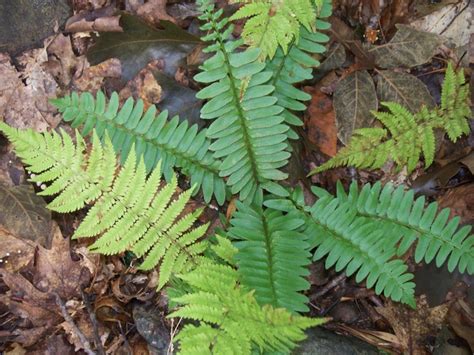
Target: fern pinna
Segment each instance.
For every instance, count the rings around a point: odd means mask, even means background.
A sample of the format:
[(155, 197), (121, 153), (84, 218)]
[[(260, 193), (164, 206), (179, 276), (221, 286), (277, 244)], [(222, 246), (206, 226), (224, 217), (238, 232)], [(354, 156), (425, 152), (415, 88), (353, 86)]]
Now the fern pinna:
[(290, 199), (268, 199), (264, 204), (271, 208), (293, 213), (297, 210), (305, 220), (307, 229), (304, 233), (310, 237), (310, 243), (315, 246), (314, 261), (326, 256), (326, 268), (335, 266), (336, 271), (344, 270), (348, 276), (355, 274), (357, 283), (365, 279), (368, 287), (375, 287), (375, 293), (415, 306), (413, 275), (406, 272), (408, 268), (400, 258), (416, 242), (415, 254), (415, 262), (435, 260), (438, 267), (447, 262), (450, 271), (457, 267), (460, 272), (474, 273), (474, 235), (470, 235), (471, 227), (467, 226), (458, 229), (459, 217), (448, 220), (450, 209), (445, 209), (437, 215), (437, 204), (433, 203), (425, 208), (425, 200), (423, 196), (415, 200), (413, 191), (405, 192), (402, 186), (395, 189), (390, 183), (382, 187), (380, 181), (372, 186), (367, 183), (360, 192), (356, 183), (352, 184), (347, 195), (339, 184), (337, 196), (333, 196), (323, 189), (312, 189), (320, 198), (312, 207), (305, 206), (301, 191), (295, 191)]
[(214, 119), (207, 132), (207, 136), (214, 140), (209, 148), (215, 152), (214, 157), (223, 160), (219, 167), (221, 176), (226, 178), (233, 194), (239, 193), (241, 200), (250, 201), (262, 194), (262, 189), (271, 188), (276, 185), (272, 180), (283, 180), (288, 176), (278, 169), (286, 165), (290, 154), (287, 150), (287, 136), (288, 126), (282, 123), (284, 118), (280, 115), (283, 109), (276, 104), (277, 98), (270, 96), (275, 87), (266, 84), (273, 74), (264, 70), (265, 64), (258, 61), (260, 50), (256, 48), (237, 53), (236, 48), (243, 44), (241, 40), (233, 41), (227, 40), (233, 28), (225, 17), (221, 19), (222, 9), (214, 12), (214, 7), (209, 0), (198, 1), (202, 14), (199, 18), (206, 22), (201, 29), (210, 33), (202, 39), (213, 43), (204, 51), (216, 53), (201, 66), (202, 72), (195, 76), (196, 81), (210, 85), (200, 91), (197, 96), (202, 99), (210, 99), (201, 109), (201, 119)]
[(409, 173), (414, 170), (420, 158), (420, 154), (424, 156), (426, 167), (433, 163), (435, 151), (435, 130), (440, 129), (447, 133), (449, 139), (454, 142), (461, 136), (470, 132), (468, 119), (471, 115), (469, 104), (469, 86), (465, 83), (464, 72), (460, 69), (456, 74), (450, 63), (447, 68), (442, 90), (441, 102), (440, 106), (432, 110), (422, 107), (418, 113), (412, 114), (404, 107), (396, 103), (382, 103), (390, 112), (373, 112), (374, 116), (387, 128), (363, 128), (355, 131), (348, 145), (340, 150), (335, 157), (313, 170), (311, 175), (335, 167), (347, 165), (362, 168), (380, 168), (391, 158), (399, 167), (406, 166)]
[(144, 103), (139, 99), (135, 104), (132, 98), (128, 99), (119, 111), (119, 96), (114, 91), (108, 103), (104, 94), (99, 91), (95, 99), (90, 93), (82, 93), (79, 97), (77, 93), (50, 101), (57, 107), (66, 122), (70, 122), (73, 128), (83, 126), (81, 133), (84, 137), (89, 135), (94, 128), (100, 138), (104, 139), (106, 132), (110, 137), (116, 152), (120, 154), (122, 164), (127, 159), (132, 145), (135, 145), (135, 155), (143, 157), (148, 173), (161, 161), (161, 170), (168, 182), (173, 176), (173, 168), (178, 167), (182, 172), (190, 177), (192, 185), (196, 185), (195, 193), (202, 186), (204, 200), (209, 203), (213, 195), (221, 206), (224, 202), (226, 197), (226, 188), (224, 180), (219, 176), (219, 161), (213, 158), (209, 148), (210, 142), (206, 137), (206, 129), (199, 131), (197, 125), (189, 127), (187, 121), (180, 122), (178, 117), (168, 120), (167, 111), (163, 111), (157, 116), (154, 104), (144, 113)]
[(230, 19), (232, 21), (240, 19), (247, 18), (241, 35), (244, 39), (246, 44), (252, 47), (261, 49), (261, 55), (263, 59), (273, 57), (279, 46), (286, 55), (288, 53), (292, 43), (298, 40), (300, 33), (303, 29), (310, 32), (313, 30), (317, 15), (321, 10), (324, 5), (324, 0), (293, 0), (289, 1), (269, 0), (252, 1), (242, 0), (234, 0), (233, 2), (247, 3), (234, 13)]
[(294, 312), (306, 312), (310, 309), (306, 306), (308, 298), (298, 292), (309, 289), (309, 283), (305, 278), (309, 273), (307, 267), (310, 263), (310, 258), (308, 237), (297, 230), (306, 222), (297, 214), (289, 213), (285, 215), (278, 211), (269, 209), (263, 210), (260, 206), (253, 208), (237, 201), (238, 210), (233, 215), (230, 223), (232, 227), (228, 230), (228, 236), (234, 240), (234, 245), (240, 250), (236, 255), (236, 260), (243, 285), (250, 289), (254, 289), (257, 301), (261, 304), (269, 304), (275, 307), (283, 307)]
[(20, 131), (0, 122), (0, 131), (3, 131), (15, 147), (15, 151), (33, 174), (31, 181), (51, 183), (39, 194), (46, 196), (58, 194), (48, 206), (51, 210), (63, 213), (75, 211), (84, 207), (88, 204), (93, 204), (87, 215), (74, 234), (75, 238), (100, 236), (89, 248), (103, 254), (115, 254), (129, 250), (144, 259), (139, 268), (147, 270), (160, 264), (159, 289), (163, 286), (174, 272), (178, 273), (190, 269), (196, 262), (195, 258), (207, 248), (206, 241), (198, 241), (205, 233), (208, 225), (203, 225), (193, 229), (192, 226), (201, 212), (200, 210), (181, 216), (192, 191), (188, 190), (173, 199), (177, 186), (177, 180), (175, 176), (171, 178), (171, 183), (159, 189), (161, 173), (159, 167), (148, 177), (143, 159), (137, 164), (134, 150), (132, 148), (124, 165), (116, 176), (116, 156), (112, 143), (106, 134), (103, 147), (97, 135), (93, 134), (92, 151), (88, 154), (84, 153), (86, 146), (81, 136), (77, 134), (76, 145), (66, 133), (39, 133), (32, 130)]
[[(272, 94), (278, 99), (277, 104), (285, 109), (280, 113), (285, 119), (286, 124), (294, 126), (300, 126), (304, 124), (299, 117), (295, 115), (292, 111), (302, 111), (306, 110), (306, 106), (303, 102), (311, 99), (311, 96), (307, 93), (294, 87), (294, 85), (303, 81), (312, 79), (312, 72), (313, 68), (319, 66), (319, 61), (314, 58), (313, 55), (323, 53), (327, 50), (323, 44), (329, 41), (329, 37), (319, 31), (329, 29), (330, 24), (322, 19), (329, 17), (332, 11), (330, 0), (324, 0), (318, 12), (318, 19), (314, 22), (315, 31), (311, 31), (302, 26), (298, 39), (297, 38), (289, 44), (287, 52), (280, 48), (276, 50), (275, 55), (267, 60), (267, 65), (266, 70), (272, 71), (272, 77), (268, 83), (276, 88)], [(292, 128), (287, 132), (290, 139), (299, 139), (297, 134)]]
[(259, 306), (252, 291), (248, 291), (240, 284), (238, 271), (227, 264), (220, 264), (209, 259), (205, 259), (194, 271), (178, 276), (194, 289), (191, 293), (173, 299), (182, 306), (167, 317), (182, 317), (196, 322), (184, 326), (176, 338), (179, 343), (181, 354), (251, 354), (253, 348), (257, 347), (261, 351), (274, 351), (288, 353), (295, 347), (297, 342), (305, 338), (304, 329), (324, 323), (326, 319), (314, 319), (291, 314), (283, 308), (274, 308), (270, 305)]

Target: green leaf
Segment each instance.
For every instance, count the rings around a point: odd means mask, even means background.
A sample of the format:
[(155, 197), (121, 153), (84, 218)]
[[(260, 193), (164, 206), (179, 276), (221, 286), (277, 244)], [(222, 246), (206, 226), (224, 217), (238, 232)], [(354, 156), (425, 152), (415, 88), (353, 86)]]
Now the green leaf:
[(190, 34), (174, 24), (167, 21), (159, 21), (163, 29), (156, 29), (150, 26), (135, 16), (127, 14), (121, 14), (120, 24), (124, 31), (122, 32), (105, 32), (100, 34), (95, 45), (88, 51), (87, 56), (90, 63), (94, 65), (110, 58), (118, 58), (122, 66), (122, 75), (124, 82), (132, 79), (146, 64), (155, 59), (159, 59), (164, 61), (165, 74), (174, 75), (179, 61), (187, 55), (197, 44), (201, 43), (200, 39)]

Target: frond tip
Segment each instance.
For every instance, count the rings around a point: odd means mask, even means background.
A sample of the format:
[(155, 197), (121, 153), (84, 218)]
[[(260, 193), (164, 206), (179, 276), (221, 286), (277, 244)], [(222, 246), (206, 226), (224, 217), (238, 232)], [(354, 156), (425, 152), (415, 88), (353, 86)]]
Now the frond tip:
[(161, 172), (158, 166), (147, 179), (146, 168), (142, 158), (137, 165), (134, 149), (132, 149), (123, 167), (115, 174), (117, 168), (114, 147), (106, 134), (103, 146), (97, 135), (93, 134), (92, 150), (89, 154), (85, 153), (85, 143), (81, 136), (77, 134), (77, 145), (65, 132), (39, 133), (31, 130), (19, 131), (0, 122), (0, 130), (4, 132), (14, 145), (17, 154), (35, 175), (31, 181), (51, 183), (40, 194), (49, 196), (58, 194), (48, 206), (52, 210), (64, 213), (78, 210), (89, 204), (93, 205), (76, 231), (74, 238), (100, 236), (89, 248), (103, 254), (116, 254), (129, 250), (144, 259), (140, 269), (150, 269), (160, 264), (160, 289), (169, 279), (171, 274), (185, 271), (193, 267), (197, 256), (207, 248), (206, 241), (198, 241), (205, 233), (207, 224), (191, 229), (201, 211), (197, 210), (188, 214), (182, 214), (193, 190), (188, 190), (173, 199), (177, 189), (177, 180), (174, 175), (171, 182), (159, 189)]
[(314, 319), (292, 315), (286, 310), (282, 308), (274, 308), (268, 305), (261, 307), (257, 302), (252, 292), (245, 291), (239, 284), (237, 271), (231, 267), (217, 264), (207, 259), (195, 269), (189, 273), (181, 275), (180, 278), (190, 284), (194, 292), (173, 300), (182, 306), (168, 317), (181, 317), (199, 322), (195, 325), (187, 324), (178, 335), (176, 339), (180, 343), (180, 354), (251, 354), (252, 347), (256, 346), (262, 350), (288, 352), (295, 347), (297, 342), (305, 338), (304, 329), (324, 323), (326, 319)]

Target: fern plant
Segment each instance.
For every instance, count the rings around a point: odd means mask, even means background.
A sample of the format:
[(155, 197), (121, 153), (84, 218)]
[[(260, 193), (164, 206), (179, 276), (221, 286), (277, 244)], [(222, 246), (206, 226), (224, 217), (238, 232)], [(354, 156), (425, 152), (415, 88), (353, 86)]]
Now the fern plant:
[(293, 315), (283, 308), (274, 308), (269, 305), (259, 306), (252, 292), (247, 290), (239, 284), (239, 276), (237, 271), (229, 265), (219, 264), (206, 258), (194, 271), (178, 276), (192, 286), (193, 292), (177, 298), (173, 300), (182, 305), (167, 317), (182, 317), (196, 322), (184, 326), (176, 338), (180, 345), (180, 354), (252, 354), (252, 348), (256, 347), (260, 350), (273, 351), (288, 353), (295, 347), (297, 342), (305, 338), (304, 329), (324, 323), (326, 319), (314, 319)]
[(205, 51), (216, 53), (201, 66), (202, 72), (195, 76), (196, 81), (210, 85), (200, 91), (197, 96), (202, 99), (210, 99), (201, 109), (201, 118), (214, 120), (207, 131), (208, 137), (214, 140), (209, 148), (215, 152), (214, 157), (223, 160), (219, 167), (221, 177), (226, 177), (232, 193), (239, 194), (241, 200), (250, 201), (260, 197), (263, 189), (276, 189), (278, 185), (272, 180), (282, 180), (288, 176), (278, 169), (286, 164), (290, 155), (287, 151), (286, 133), (289, 127), (281, 122), (285, 119), (281, 116), (282, 108), (276, 104), (277, 98), (270, 96), (275, 87), (266, 84), (273, 73), (264, 71), (265, 64), (258, 61), (260, 50), (256, 48), (236, 53), (236, 48), (242, 44), (242, 40), (226, 41), (233, 29), (225, 17), (221, 19), (222, 9), (214, 12), (214, 6), (207, 0), (198, 1), (202, 14), (199, 18), (206, 22), (201, 29), (210, 33), (202, 39), (213, 42)]
[(260, 206), (253, 208), (237, 201), (238, 210), (233, 214), (230, 222), (232, 227), (228, 230), (228, 236), (234, 240), (234, 245), (240, 250), (236, 255), (236, 261), (243, 285), (249, 289), (254, 289), (257, 301), (263, 305), (267, 304), (277, 307), (283, 307), (293, 312), (306, 312), (310, 309), (306, 306), (308, 298), (298, 292), (308, 290), (310, 284), (304, 277), (309, 275), (307, 267), (310, 263), (309, 245), (307, 241), (309, 237), (297, 231), (305, 221), (300, 216), (290, 213), (284, 215), (279, 211), (267, 209), (263, 211)]
[[(304, 124), (299, 117), (292, 112), (306, 110), (306, 106), (303, 102), (311, 99), (311, 95), (295, 87), (294, 85), (303, 81), (312, 79), (312, 72), (313, 68), (319, 66), (319, 62), (312, 55), (324, 53), (326, 49), (323, 44), (329, 41), (329, 37), (319, 31), (329, 29), (330, 24), (322, 19), (329, 17), (331, 14), (331, 2), (328, 0), (323, 0), (319, 8), (318, 17), (314, 24), (315, 31), (308, 31), (304, 26), (300, 29), (298, 38), (290, 43), (286, 53), (280, 47), (276, 50), (275, 54), (272, 58), (267, 60), (266, 70), (273, 72), (271, 79), (267, 83), (275, 87), (273, 94), (278, 99), (277, 104), (285, 109), (280, 113), (284, 118), (286, 123), (291, 126), (300, 126)], [(288, 134), (289, 138), (296, 139), (299, 137), (293, 129), (289, 129)]]
[(237, 0), (233, 2), (247, 3), (230, 17), (230, 21), (247, 18), (241, 35), (244, 39), (246, 44), (254, 48), (260, 48), (262, 58), (273, 57), (279, 45), (286, 55), (292, 42), (298, 40), (302, 27), (309, 31), (313, 30), (316, 19), (316, 15), (321, 9), (323, 1), (301, 0), (282, 1), (278, 0), (260, 0), (255, 1)]
[(119, 111), (119, 96), (114, 92), (108, 102), (104, 94), (100, 90), (95, 98), (89, 93), (82, 93), (79, 97), (77, 93), (50, 101), (62, 114), (64, 121), (70, 122), (73, 129), (83, 125), (81, 134), (87, 137), (94, 129), (102, 141), (107, 133), (111, 139), (116, 152), (120, 155), (122, 164), (126, 161), (133, 144), (135, 147), (135, 153), (139, 158), (143, 157), (148, 173), (160, 162), (162, 171), (167, 181), (172, 181), (174, 167), (180, 168), (182, 172), (190, 177), (192, 185), (196, 185), (196, 193), (202, 187), (204, 199), (209, 204), (213, 194), (220, 205), (224, 203), (226, 196), (226, 186), (224, 181), (219, 175), (219, 168), (220, 161), (213, 158), (209, 148), (210, 142), (206, 137), (206, 129), (199, 131), (197, 125), (189, 127), (187, 121), (180, 122), (177, 116), (170, 120), (166, 110), (156, 116), (156, 108), (153, 104), (144, 114), (143, 110), (144, 106), (143, 101), (139, 99), (135, 104), (132, 98), (128, 99)]
[(116, 254), (129, 250), (144, 259), (139, 268), (148, 270), (160, 264), (159, 289), (167, 282), (171, 274), (188, 270), (194, 266), (196, 257), (206, 249), (207, 243), (199, 240), (205, 233), (207, 225), (191, 228), (202, 210), (183, 215), (183, 210), (193, 190), (189, 190), (172, 199), (177, 187), (177, 180), (175, 176), (171, 179), (171, 183), (159, 189), (161, 173), (159, 167), (147, 178), (145, 165), (142, 158), (138, 164), (132, 148), (124, 165), (116, 176), (116, 158), (114, 149), (110, 140), (106, 134), (103, 147), (96, 133), (93, 134), (92, 150), (89, 155), (84, 153), (86, 146), (81, 136), (77, 135), (76, 145), (66, 133), (39, 133), (32, 130), (20, 131), (0, 122), (0, 129), (14, 145), (16, 153), (28, 167), (33, 174), (31, 181), (51, 184), (38, 194), (45, 196), (58, 195), (48, 204), (48, 208), (56, 212), (65, 213), (78, 210), (89, 204), (93, 204), (87, 215), (74, 234), (74, 238), (101, 236), (89, 247), (94, 251), (104, 254)]
[(400, 258), (416, 242), (415, 257), (416, 262), (424, 261), (428, 263), (435, 260), (438, 267), (446, 262), (450, 271), (457, 267), (462, 272), (474, 273), (474, 235), (470, 235), (471, 227), (467, 226), (458, 229), (459, 217), (449, 220), (449, 209), (445, 209), (437, 215), (437, 204), (433, 203), (424, 208), (425, 200), (423, 196), (415, 200), (413, 191), (405, 192), (402, 186), (395, 189), (389, 183), (382, 188), (380, 181), (374, 185), (366, 184), (360, 192), (354, 181), (347, 195), (339, 183), (337, 196), (332, 196), (325, 190), (318, 188), (312, 189), (320, 198), (312, 207), (305, 206), (301, 191), (295, 191), (289, 199), (268, 199), (264, 204), (271, 208), (293, 213), (299, 211), (301, 218), (305, 219), (306, 233), (310, 238), (310, 244), (316, 248), (313, 259), (318, 260), (326, 256), (325, 266), (329, 268), (335, 266), (336, 271), (344, 270), (348, 276), (355, 274), (357, 283), (365, 279), (368, 287), (375, 287), (375, 292), (410, 305), (415, 306), (413, 275), (406, 272), (408, 267)]
[(410, 113), (407, 109), (396, 103), (383, 103), (390, 112), (373, 112), (374, 116), (387, 128), (365, 128), (354, 131), (354, 135), (348, 145), (339, 151), (335, 157), (311, 171), (310, 175), (335, 167), (347, 165), (363, 168), (380, 168), (391, 158), (399, 167), (406, 166), (409, 173), (414, 170), (422, 154), (425, 159), (425, 167), (431, 165), (434, 159), (435, 149), (435, 130), (440, 129), (447, 133), (449, 139), (455, 142), (462, 135), (470, 132), (468, 119), (471, 114), (468, 103), (469, 97), (469, 86), (465, 84), (464, 72), (460, 69), (456, 74), (450, 63), (447, 68), (442, 90), (441, 105), (433, 110), (428, 110), (425, 106), (416, 114)]

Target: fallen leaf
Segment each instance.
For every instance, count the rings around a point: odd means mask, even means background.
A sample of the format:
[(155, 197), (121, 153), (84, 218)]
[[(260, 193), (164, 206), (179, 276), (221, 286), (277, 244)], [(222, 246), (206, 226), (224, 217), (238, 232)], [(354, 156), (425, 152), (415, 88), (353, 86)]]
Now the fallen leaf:
[(45, 131), (50, 128), (55, 128), (59, 122), (60, 118), (54, 116), (55, 109), (49, 105), (48, 99), (56, 96), (58, 87), (53, 77), (43, 69), (42, 64), (48, 60), (45, 49), (36, 49), (25, 53), (21, 57), (17, 58), (20, 64), (24, 66), (23, 70), (17, 71), (11, 63), (10, 57), (6, 54), (0, 52), (0, 76), (2, 79), (0, 82), (0, 116), (3, 116), (6, 123), (16, 128), (32, 128), (38, 131)]
[(458, 300), (453, 303), (449, 309), (447, 318), (449, 323), (454, 330), (457, 335), (461, 337), (467, 341), (470, 347), (472, 352), (474, 352), (474, 310), (473, 305), (463, 300)]
[(430, 309), (424, 296), (417, 297), (417, 308), (413, 309), (409, 308), (402, 304), (389, 301), (385, 307), (375, 307), (376, 311), (382, 315), (390, 324), (399, 340), (399, 344), (403, 347), (403, 351), (412, 354), (425, 354), (424, 348), (427, 336), (432, 336), (437, 334), (445, 320), (448, 309), (448, 304), (444, 304)]
[(2, 241), (0, 247), (0, 268), (1, 268), (10, 272), (16, 272), (28, 264), (34, 256), (35, 244), (31, 242), (15, 236), (0, 226), (0, 240)]
[(332, 157), (336, 154), (337, 148), (337, 133), (333, 103), (329, 96), (320, 91), (314, 91), (310, 93), (312, 97), (308, 107), (308, 118), (305, 122), (308, 132), (308, 140), (315, 145), (325, 154)]
[(474, 225), (474, 182), (469, 184), (463, 185), (450, 190), (440, 198), (438, 199), (438, 203), (441, 208), (450, 208), (450, 217), (453, 218), (458, 215), (461, 219), (459, 223), (467, 225)]
[(75, 72), (80, 62), (84, 60), (84, 57), (77, 57), (74, 53), (72, 47), (71, 41), (69, 36), (58, 34), (51, 43), (47, 46), (48, 60), (49, 61), (45, 64), (51, 67), (53, 63), (57, 62), (60, 68), (60, 69), (56, 76), (57, 76), (58, 80), (62, 85), (67, 86), (71, 82), (73, 73)]
[(378, 104), (374, 83), (370, 75), (365, 69), (361, 71), (356, 71), (350, 74), (339, 83), (335, 91), (333, 105), (335, 110), (338, 133), (338, 138), (345, 144), (347, 144), (354, 130), (363, 127), (370, 127), (374, 119), (371, 110), (377, 110)]
[(81, 18), (76, 21), (70, 21), (69, 19), (67, 24), (64, 31), (73, 33), (82, 32), (95, 32), (93, 31), (102, 32), (124, 32), (120, 24), (120, 16), (106, 16), (104, 17), (99, 17), (92, 21), (88, 21), (84, 18)]
[(377, 74), (376, 80), (377, 84), (377, 94), (380, 101), (389, 102), (396, 102), (407, 108), (414, 113), (418, 112), (422, 106), (426, 106), (430, 108), (435, 105), (434, 101), (428, 89), (425, 84), (414, 76), (410, 74), (388, 70), (376, 70)]
[(398, 30), (394, 37), (387, 43), (380, 45), (371, 47), (368, 52), (374, 55), (376, 64), (383, 68), (408, 67), (408, 68), (423, 64), (429, 61), (437, 48), (443, 41), (440, 36), (435, 34), (417, 30), (407, 25), (397, 24), (396, 26)]
[(99, 90), (100, 90), (105, 78), (121, 78), (122, 74), (122, 67), (120, 62), (117, 58), (112, 58), (94, 66), (89, 66), (83, 69), (81, 73), (77, 73), (77, 78), (74, 78), (73, 83), (73, 87), (77, 90), (94, 94)]
[(161, 20), (170, 21), (174, 23), (177, 21), (172, 17), (167, 14), (166, 9), (167, 0), (149, 0), (140, 6), (137, 10), (137, 14), (148, 22), (155, 24), (159, 24)]
[(137, 330), (140, 334), (147, 342), (151, 346), (161, 352), (166, 352), (170, 343), (170, 330), (164, 320), (164, 315), (160, 314), (155, 308), (153, 304), (145, 305), (147, 304), (136, 304), (133, 308), (133, 317)]
[(2, 206), (2, 213), (0, 213), (0, 225), (13, 234), (21, 238), (33, 241), (44, 246), (49, 246), (49, 237), (51, 233), (51, 213), (46, 207), (44, 199), (36, 195), (31, 185), (28, 184), (10, 187), (0, 183), (0, 206)]
[(322, 64), (318, 67), (318, 71), (327, 72), (331, 70), (339, 68), (343, 65), (346, 60), (346, 52), (344, 46), (338, 42), (334, 42), (330, 47), (325, 58), (321, 63)]
[(101, 33), (96, 43), (89, 51), (87, 56), (91, 64), (97, 64), (109, 58), (118, 58), (122, 64), (123, 72), (123, 80), (127, 81), (133, 78), (146, 64), (155, 59), (163, 60), (165, 73), (173, 76), (176, 69), (178, 61), (186, 56), (197, 44), (201, 43), (200, 39), (190, 34), (174, 24), (166, 21), (161, 21), (160, 24), (164, 29), (156, 29), (150, 26), (135, 16), (124, 14), (121, 17), (120, 23), (124, 31), (123, 33)]

